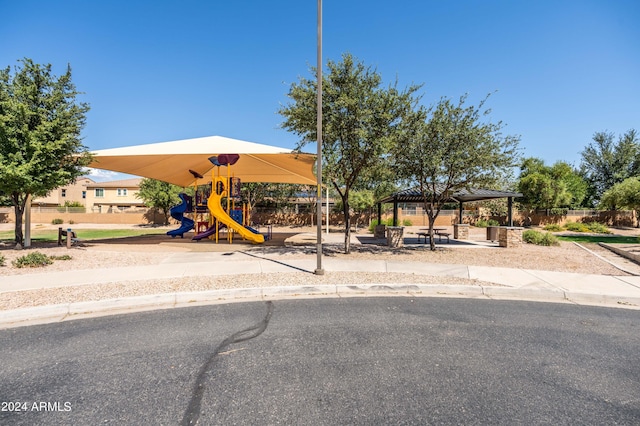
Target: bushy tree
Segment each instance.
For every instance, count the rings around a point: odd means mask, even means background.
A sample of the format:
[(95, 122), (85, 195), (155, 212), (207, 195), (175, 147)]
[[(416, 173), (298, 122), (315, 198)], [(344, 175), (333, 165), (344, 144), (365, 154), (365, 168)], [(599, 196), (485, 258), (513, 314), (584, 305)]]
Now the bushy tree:
[(582, 159), (580, 169), (589, 186), (589, 197), (592, 203), (597, 203), (601, 196), (606, 190), (630, 177), (640, 175), (640, 143), (637, 132), (631, 129), (619, 137), (616, 143), (614, 140), (615, 136), (613, 132), (598, 132), (594, 134), (592, 142), (581, 152)]
[[(364, 176), (371, 176), (375, 168), (379, 166), (393, 145), (398, 127), (404, 118), (413, 108), (417, 101), (413, 95), (420, 87), (415, 85), (400, 91), (395, 83), (386, 88), (382, 86), (382, 79), (375, 69), (366, 66), (349, 54), (343, 54), (341, 62), (328, 61), (329, 72), (323, 75), (323, 135), (322, 148), (324, 181), (330, 183), (341, 198), (345, 220), (345, 253), (350, 253), (350, 192)], [(288, 95), (292, 102), (281, 108), (278, 112), (285, 118), (282, 127), (300, 136), (299, 149), (310, 143), (317, 141), (316, 119), (317, 115), (317, 83), (315, 79), (300, 78), (299, 82), (292, 84)], [(315, 68), (311, 67), (312, 75), (316, 73)]]
[(517, 190), (524, 195), (519, 201), (529, 208), (534, 209), (573, 208), (580, 206), (586, 195), (587, 184), (577, 171), (572, 168), (568, 163), (560, 161), (550, 167), (545, 165), (543, 160), (536, 158), (528, 158), (523, 161)]
[[(625, 209), (634, 210), (636, 214), (636, 217), (640, 217), (640, 177), (632, 177), (614, 185), (609, 189), (603, 193), (599, 206), (602, 209), (611, 209), (609, 210)], [(640, 219), (638, 222), (638, 227), (640, 227)]]
[(143, 201), (147, 207), (154, 208), (160, 211), (164, 217), (164, 225), (169, 225), (170, 209), (174, 206), (180, 203), (179, 193), (183, 192), (182, 187), (165, 182), (148, 178), (141, 179), (139, 191), (136, 196)]
[(56, 77), (52, 72), (51, 65), (40, 65), (25, 57), (11, 72), (11, 66), (0, 71), (0, 194), (11, 199), (15, 214), (15, 242), (19, 248), (23, 243), (22, 219), (28, 197), (46, 196), (51, 190), (70, 183), (83, 174), (84, 168), (90, 161), (90, 155), (81, 142), (81, 132), (85, 124), (85, 115), (89, 109), (88, 105), (75, 99), (80, 94), (72, 82), (70, 65), (62, 76)]
[(425, 211), (428, 217), (431, 249), (436, 250), (433, 235), (433, 226), (444, 204), (455, 192), (466, 188), (489, 186), (519, 163), (519, 136), (504, 136), (501, 132), (503, 126), (502, 122), (493, 123), (484, 119), (491, 112), (484, 107), (487, 97), (477, 106), (466, 106), (467, 95), (455, 102), (447, 98), (441, 98), (438, 103), (429, 109), (419, 108), (403, 125), (403, 131), (393, 152), (392, 159), (397, 175), (418, 188), (422, 197)]

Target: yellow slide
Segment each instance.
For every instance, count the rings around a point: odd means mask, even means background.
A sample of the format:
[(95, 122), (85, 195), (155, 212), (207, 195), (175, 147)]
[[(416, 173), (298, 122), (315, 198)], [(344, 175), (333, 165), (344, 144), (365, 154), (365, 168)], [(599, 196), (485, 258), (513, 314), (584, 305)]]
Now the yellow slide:
[(254, 233), (230, 217), (224, 210), (221, 205), (221, 200), (227, 193), (226, 188), (220, 195), (216, 194), (215, 187), (215, 181), (214, 183), (213, 190), (209, 198), (207, 203), (209, 210), (214, 217), (229, 228), (232, 229), (239, 234), (245, 239), (257, 243), (264, 243), (264, 236), (261, 234)]

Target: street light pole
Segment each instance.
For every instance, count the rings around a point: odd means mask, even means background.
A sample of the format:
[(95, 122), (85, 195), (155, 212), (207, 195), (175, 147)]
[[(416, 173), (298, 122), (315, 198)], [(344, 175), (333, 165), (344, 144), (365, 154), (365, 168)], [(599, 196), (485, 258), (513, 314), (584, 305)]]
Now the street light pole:
[(317, 204), (317, 269), (313, 272), (317, 275), (324, 275), (324, 271), (322, 267), (322, 174), (322, 0), (317, 0)]

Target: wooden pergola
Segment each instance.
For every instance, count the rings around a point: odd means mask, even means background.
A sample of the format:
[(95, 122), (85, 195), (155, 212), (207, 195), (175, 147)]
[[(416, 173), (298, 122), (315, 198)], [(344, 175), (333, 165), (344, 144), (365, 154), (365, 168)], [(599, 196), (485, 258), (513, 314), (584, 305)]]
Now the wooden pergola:
[[(513, 226), (513, 198), (522, 197), (521, 193), (488, 189), (470, 188), (460, 190), (452, 193), (445, 201), (459, 203), (459, 223), (462, 223), (463, 209), (463, 203), (503, 198), (507, 198), (508, 202), (508, 226)], [(393, 220), (394, 226), (397, 226), (398, 218), (398, 203), (423, 203), (424, 199), (419, 189), (412, 188), (391, 194), (378, 202), (378, 220), (381, 221), (382, 211), (382, 204), (389, 203), (393, 203)]]

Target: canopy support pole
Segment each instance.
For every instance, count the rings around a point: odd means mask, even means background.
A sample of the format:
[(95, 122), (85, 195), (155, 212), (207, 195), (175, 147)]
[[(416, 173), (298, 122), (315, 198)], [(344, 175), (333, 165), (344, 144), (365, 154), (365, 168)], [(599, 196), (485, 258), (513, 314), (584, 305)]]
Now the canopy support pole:
[(318, 0), (317, 3), (317, 201), (317, 256), (317, 266), (314, 272), (317, 275), (324, 275), (324, 270), (322, 266), (322, 223), (321, 219), (322, 215), (322, 127), (322, 0)]

